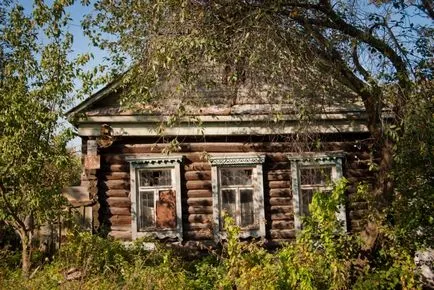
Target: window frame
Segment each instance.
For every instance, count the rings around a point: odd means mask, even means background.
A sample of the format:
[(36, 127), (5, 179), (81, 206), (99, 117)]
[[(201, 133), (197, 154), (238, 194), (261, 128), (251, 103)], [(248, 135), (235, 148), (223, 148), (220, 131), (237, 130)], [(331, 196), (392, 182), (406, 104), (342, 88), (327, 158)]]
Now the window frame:
[[(332, 153), (319, 154), (304, 156), (297, 156), (289, 155), (287, 156), (290, 161), (291, 167), (291, 177), (293, 197), (294, 221), (294, 228), (299, 231), (302, 227), (302, 206), (301, 202), (302, 200), (301, 191), (302, 189), (300, 171), (301, 169), (312, 168), (331, 167), (331, 182), (334, 182), (343, 177), (343, 171), (342, 167), (344, 155), (342, 152), (330, 152)], [(342, 224), (344, 229), (347, 230), (347, 225), (345, 204), (341, 204), (336, 215), (338, 219)]]
[[(263, 164), (265, 160), (265, 155), (248, 155), (238, 154), (236, 155), (226, 155), (222, 156), (216, 155), (210, 157), (212, 182), (213, 212), (213, 233), (215, 241), (220, 241), (226, 238), (226, 233), (223, 229), (222, 231), (223, 223), (221, 216), (222, 198), (221, 190), (225, 187), (221, 185), (221, 176), (220, 169), (225, 168), (237, 168), (252, 169), (252, 180), (253, 196), (254, 218), (257, 219), (257, 227), (249, 229), (247, 228), (241, 229), (240, 236), (242, 238), (254, 237), (255, 238), (261, 237), (265, 238), (265, 222), (264, 199), (263, 170)], [(236, 198), (238, 201), (241, 197)]]
[[(139, 156), (135, 157), (127, 158), (127, 160), (130, 164), (130, 187), (131, 209), (131, 223), (132, 239), (134, 240), (141, 237), (156, 237), (160, 239), (167, 238), (176, 238), (180, 241), (182, 241), (183, 230), (182, 223), (181, 185), (181, 167), (183, 156), (170, 156), (166, 157), (156, 156)], [(172, 229), (158, 229), (154, 227), (147, 230), (139, 230), (139, 201), (140, 187), (139, 180), (140, 182), (139, 174), (142, 169), (147, 170), (171, 169), (171, 186), (172, 190), (175, 190), (176, 214), (176, 227)], [(154, 214), (156, 215), (156, 200), (155, 196), (157, 191), (158, 186), (148, 191), (154, 191)]]

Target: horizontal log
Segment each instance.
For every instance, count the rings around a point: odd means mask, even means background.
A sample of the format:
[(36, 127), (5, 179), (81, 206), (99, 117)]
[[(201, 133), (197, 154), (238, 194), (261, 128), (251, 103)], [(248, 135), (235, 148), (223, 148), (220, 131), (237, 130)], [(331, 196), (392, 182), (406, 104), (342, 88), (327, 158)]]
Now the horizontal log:
[(269, 155), (271, 160), (275, 162), (283, 162), (287, 161), (289, 162), (287, 155), (287, 153), (270, 153)]
[(129, 163), (125, 162), (127, 163), (120, 164), (116, 164), (104, 163), (101, 165), (101, 172), (108, 172), (106, 173), (113, 172), (129, 172)]
[(132, 238), (132, 236), (131, 231), (112, 231), (108, 234), (111, 236), (116, 239), (121, 240), (131, 240)]
[(105, 192), (105, 194), (109, 197), (125, 197), (129, 198), (130, 192), (129, 190), (123, 189), (110, 189)]
[(131, 210), (130, 208), (122, 207), (109, 207), (108, 211), (113, 215), (126, 215), (131, 216)]
[(270, 210), (270, 213), (273, 214), (283, 213), (283, 214), (287, 213), (291, 214), (293, 213), (293, 209), (292, 205), (288, 205), (284, 206), (272, 206)]
[(212, 230), (211, 224), (193, 223), (187, 223), (183, 225), (183, 229), (187, 231), (205, 230)]
[(129, 179), (127, 180), (123, 179), (125, 180), (112, 180), (102, 181), (99, 185), (98, 187), (104, 189), (104, 188), (111, 189), (128, 189), (130, 188), (130, 184)]
[(269, 183), (269, 187), (270, 189), (279, 188), (286, 188), (290, 189), (291, 187), (291, 182), (289, 181), (270, 181)]
[(185, 171), (207, 171), (211, 170), (211, 164), (208, 162), (196, 162), (194, 163), (188, 164), (184, 166)]
[(361, 209), (363, 210), (351, 210), (349, 213), (349, 215), (350, 219), (354, 219), (356, 220), (366, 218), (368, 213), (367, 210)]
[(187, 200), (187, 204), (193, 206), (212, 206), (213, 203), (212, 198), (188, 198)]
[(130, 178), (130, 174), (126, 172), (110, 172), (112, 173), (107, 173), (102, 175), (102, 179), (111, 180), (129, 180)]
[(208, 154), (205, 152), (199, 152), (195, 153), (187, 153), (185, 154), (185, 158), (191, 162), (195, 163), (196, 162), (205, 163), (203, 162), (208, 162)]
[(208, 224), (212, 224), (212, 222), (213, 218), (211, 214), (189, 214), (187, 218), (188, 222), (191, 223), (197, 223)]
[(276, 162), (266, 163), (265, 165), (266, 169), (270, 171), (271, 170), (281, 170), (290, 169), (291, 166), (289, 160), (285, 160), (287, 161), (280, 162)]
[(292, 176), (291, 175), (291, 170), (274, 170), (268, 172), (267, 177), (269, 181), (286, 180), (291, 180)]
[(110, 228), (111, 231), (122, 231), (126, 232), (131, 231), (131, 225), (123, 224), (125, 225), (111, 225)]
[(213, 207), (211, 206), (189, 206), (188, 209), (188, 213), (191, 214), (212, 214), (213, 212)]
[(269, 194), (271, 198), (276, 197), (283, 197), (292, 198), (292, 190), (288, 189), (274, 188), (269, 190)]
[(186, 188), (189, 190), (206, 189), (210, 190), (212, 188), (211, 181), (199, 180), (201, 181), (187, 181), (186, 184)]
[(124, 165), (129, 163), (126, 160), (126, 156), (121, 154), (104, 154), (100, 156), (103, 163), (104, 162), (108, 164), (117, 164)]
[(200, 189), (198, 190), (189, 190), (187, 191), (187, 195), (189, 199), (192, 198), (203, 198), (212, 197), (212, 194), (211, 190), (204, 189)]
[(270, 198), (269, 202), (271, 206), (278, 205), (282, 206), (285, 205), (292, 205), (292, 198), (284, 197), (272, 197), (274, 198)]
[(279, 213), (271, 214), (270, 216), (272, 221), (277, 220), (293, 220), (294, 216), (292, 212), (286, 212), (284, 213)]
[(211, 171), (188, 171), (186, 172), (185, 173), (185, 178), (187, 181), (200, 180), (211, 180)]
[(184, 238), (187, 240), (208, 240), (213, 239), (213, 235), (211, 230), (203, 230), (201, 231), (185, 231), (184, 234)]
[(272, 230), (270, 231), (270, 235), (272, 239), (294, 239), (296, 236), (296, 230), (292, 229), (290, 230)]
[(272, 229), (277, 229), (281, 230), (294, 229), (294, 222), (289, 220), (275, 220), (277, 221), (272, 221), (271, 226)]
[(131, 207), (131, 202), (130, 198), (126, 197), (111, 197), (106, 199), (107, 202), (110, 207), (129, 208)]
[(109, 220), (112, 225), (126, 225), (131, 224), (131, 216), (129, 215), (114, 215), (110, 217)]

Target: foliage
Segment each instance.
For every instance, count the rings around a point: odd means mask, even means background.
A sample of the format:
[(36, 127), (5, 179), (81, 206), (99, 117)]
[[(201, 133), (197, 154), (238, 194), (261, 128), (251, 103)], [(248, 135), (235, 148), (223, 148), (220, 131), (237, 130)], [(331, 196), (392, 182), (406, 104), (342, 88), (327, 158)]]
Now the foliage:
[[(343, 180), (337, 184), (332, 194), (316, 193), (310, 208), (312, 215), (303, 221), (303, 228), (295, 241), (273, 252), (268, 251), (259, 243), (240, 241), (238, 237), (239, 230), (229, 216), (225, 219), (226, 241), (221, 252), (214, 251), (205, 257), (188, 262), (173, 248), (156, 243), (156, 250), (148, 251), (143, 248), (143, 239), (127, 246), (121, 242), (101, 238), (86, 232), (75, 232), (68, 237), (69, 241), (61, 250), (52, 263), (46, 265), (29, 281), (23, 281), (12, 272), (0, 274), (5, 276), (4, 282), (0, 286), (7, 288), (14, 283), (28, 288), (56, 288), (61, 285), (62, 289), (255, 289), (397, 289), (417, 289), (415, 267), (411, 257), (405, 249), (399, 246), (393, 232), (384, 227), (381, 250), (375, 255), (375, 259), (369, 260), (361, 256), (361, 244), (358, 238), (345, 232), (336, 216), (347, 182)], [(80, 274), (76, 279), (65, 279), (72, 268)]]
[(56, 220), (61, 212), (64, 200), (61, 195), (62, 188), (69, 183), (74, 173), (70, 171), (74, 163), (72, 154), (66, 150), (66, 144), (72, 136), (71, 132), (62, 128), (58, 122), (62, 113), (69, 104), (70, 96), (74, 86), (74, 77), (80, 73), (78, 66), (81, 60), (71, 60), (70, 56), (72, 41), (72, 34), (66, 31), (69, 18), (64, 9), (72, 1), (54, 1), (50, 7), (42, 1), (35, 1), (32, 11), (25, 11), (22, 5), (14, 1), (1, 1), (0, 6), (0, 162), (0, 218), (15, 229), (19, 235), (22, 243), (22, 263), (24, 276), (29, 274), (32, 242), (34, 232), (42, 225)]
[[(360, 2), (343, 0), (289, 1), (166, 0), (147, 2), (128, 1), (116, 2), (100, 0), (95, 2), (95, 11), (82, 22), (85, 31), (99, 47), (111, 52), (112, 68), (119, 75), (127, 64), (130, 68), (119, 81), (123, 97), (122, 104), (137, 109), (149, 109), (149, 102), (155, 106), (169, 104), (180, 117), (185, 113), (189, 104), (203, 106), (213, 103), (235, 103), (247, 100), (254, 103), (292, 104), (301, 121), (309, 123), (314, 113), (330, 106), (363, 104), (367, 117), (366, 124), (372, 138), (372, 168), (376, 176), (371, 193), (377, 200), (373, 204), (381, 216), (393, 206), (405, 205), (421, 213), (427, 209), (428, 194), (420, 194), (416, 192), (430, 192), (416, 175), (410, 178), (418, 184), (409, 191), (402, 187), (408, 180), (402, 173), (407, 171), (407, 163), (400, 163), (392, 176), (394, 157), (405, 159), (403, 152), (417, 143), (428, 145), (429, 134), (413, 127), (418, 123), (411, 116), (423, 104), (425, 113), (432, 109), (433, 47), (433, 8), (428, 1), (405, 1), (397, 0)], [(402, 225), (402, 229), (418, 228), (417, 223), (429, 224), (421, 214), (417, 219), (410, 218), (411, 224)], [(408, 211), (401, 211), (401, 206), (395, 210), (395, 218), (405, 222)], [(417, 160), (421, 162), (427, 154), (423, 153)], [(428, 113), (425, 118), (432, 121), (432, 115)], [(385, 111), (389, 113), (387, 119), (382, 115)], [(414, 200), (410, 195), (422, 197)], [(424, 152), (432, 152), (428, 146)], [(396, 190), (402, 191), (400, 195), (395, 194)]]

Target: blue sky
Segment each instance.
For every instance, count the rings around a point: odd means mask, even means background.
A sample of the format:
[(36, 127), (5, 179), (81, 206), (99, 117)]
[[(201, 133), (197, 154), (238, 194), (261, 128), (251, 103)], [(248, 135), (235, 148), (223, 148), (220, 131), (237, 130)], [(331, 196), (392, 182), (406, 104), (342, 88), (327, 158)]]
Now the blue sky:
[[(93, 59), (87, 64), (86, 69), (90, 69), (102, 62), (105, 55), (107, 54), (97, 48), (93, 46), (89, 39), (84, 35), (80, 24), (85, 15), (91, 12), (94, 6), (82, 6), (80, 0), (76, 0), (74, 4), (66, 10), (72, 20), (69, 25), (68, 30), (73, 34), (74, 40), (72, 50), (71, 57), (74, 57), (80, 54), (91, 53), (93, 54)], [(80, 138), (76, 137), (67, 145), (77, 152), (81, 152), (81, 143)], [(19, 0), (18, 2), (23, 5), (26, 10), (30, 12), (32, 8), (34, 0)], [(74, 105), (78, 104), (85, 96), (77, 96), (74, 101)], [(61, 121), (62, 125), (71, 126), (67, 121)], [(78, 88), (81, 85), (78, 81), (76, 83)], [(51, 1), (47, 1), (49, 5)]]

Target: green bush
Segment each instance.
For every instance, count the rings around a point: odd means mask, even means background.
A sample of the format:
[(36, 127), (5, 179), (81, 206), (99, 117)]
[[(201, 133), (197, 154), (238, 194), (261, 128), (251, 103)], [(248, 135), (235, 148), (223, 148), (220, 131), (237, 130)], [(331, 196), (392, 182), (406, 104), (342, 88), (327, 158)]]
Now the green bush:
[[(309, 209), (311, 214), (303, 220), (303, 229), (299, 233), (295, 241), (287, 244), (274, 252), (267, 251), (260, 242), (251, 241), (247, 242), (238, 239), (240, 229), (235, 226), (231, 218), (225, 217), (225, 227), (227, 239), (220, 251), (213, 251), (207, 256), (190, 261), (186, 261), (180, 252), (165, 245), (156, 243), (156, 249), (151, 251), (144, 249), (143, 244), (144, 240), (138, 240), (128, 246), (118, 241), (107, 239), (85, 232), (75, 232), (68, 237), (68, 241), (61, 249), (52, 262), (42, 265), (29, 281), (23, 280), (18, 271), (0, 271), (0, 289), (160, 289), (404, 289), (413, 289), (418, 288), (416, 272), (411, 253), (399, 243), (393, 228), (387, 225), (380, 228), (378, 246), (370, 256), (364, 256), (361, 243), (357, 237), (345, 231), (336, 216), (339, 206), (343, 201), (346, 183), (344, 179), (337, 183), (332, 193), (315, 193)], [(78, 275), (73, 279), (67, 279), (72, 272)]]

